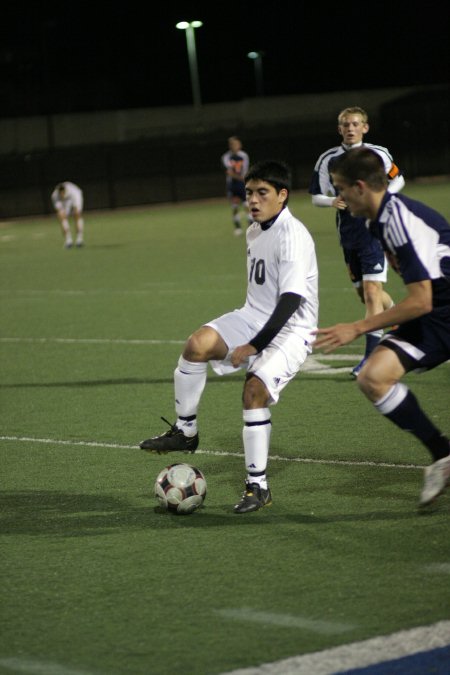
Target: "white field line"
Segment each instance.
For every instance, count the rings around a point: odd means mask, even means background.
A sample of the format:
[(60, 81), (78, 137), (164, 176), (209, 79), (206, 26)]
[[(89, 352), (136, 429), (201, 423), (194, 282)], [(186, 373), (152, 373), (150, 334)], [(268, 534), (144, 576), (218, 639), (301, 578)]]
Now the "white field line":
[[(59, 289), (39, 290), (12, 290), (10, 289), (0, 290), (0, 295), (5, 296), (37, 297), (56, 296), (77, 296), (81, 297), (90, 296), (112, 296), (117, 295), (124, 296), (144, 296), (148, 295), (155, 296), (155, 294), (162, 295), (198, 295), (202, 293), (211, 293), (211, 286), (188, 288), (181, 288), (169, 282), (163, 286), (159, 283), (152, 284), (146, 289), (85, 289), (63, 290)], [(229, 293), (229, 288), (220, 288), (216, 286), (214, 293), (223, 295)], [(224, 277), (226, 281), (230, 281), (229, 277)], [(216, 284), (219, 278), (214, 277)]]
[(450, 575), (450, 562), (445, 563), (431, 563), (423, 566), (423, 571), (427, 573), (436, 574), (446, 574)]
[[(276, 455), (271, 455), (269, 460), (283, 462), (351, 466), (382, 467), (398, 469), (424, 469), (423, 465), (389, 463), (385, 462), (338, 460), (321, 459), (298, 457), (284, 457)], [(20, 436), (13, 436), (1, 435), (0, 441), (10, 442), (33, 443), (37, 443), (66, 446), (92, 447), (96, 448), (113, 449), (136, 450), (138, 445), (130, 445), (89, 441), (81, 441)], [(214, 450), (207, 450), (197, 449), (195, 454), (201, 454), (211, 456), (243, 458), (243, 453)]]
[(101, 675), (97, 672), (96, 674), (92, 671), (80, 670), (66, 667), (60, 664), (51, 662), (39, 661), (14, 657), (8, 658), (0, 658), (0, 667), (4, 668), (13, 673), (25, 673), (30, 675)]
[(215, 609), (213, 613), (227, 619), (240, 621), (248, 623), (257, 623), (267, 625), (273, 625), (291, 628), (297, 628), (304, 631), (320, 634), (331, 635), (342, 633), (356, 628), (355, 625), (339, 622), (334, 622), (294, 615), (275, 612), (256, 611), (244, 606), (244, 608)]
[(7, 343), (49, 343), (72, 344), (119, 344), (142, 345), (180, 344), (184, 344), (184, 340), (171, 340), (133, 339), (119, 339), (97, 338), (47, 338), (43, 337), (39, 338), (19, 338), (1, 337), (0, 342)]
[[(39, 338), (22, 338), (4, 337), (0, 339), (0, 343), (32, 343), (45, 344), (49, 343), (62, 344), (77, 344), (81, 345), (86, 344), (125, 345), (139, 345), (146, 346), (172, 344), (184, 344), (183, 340), (134, 339), (85, 338), (59, 338), (53, 337), (47, 338), (43, 337)], [(320, 361), (326, 361), (326, 360), (359, 362), (362, 357), (354, 354), (350, 355), (343, 354), (333, 355), (320, 354), (315, 356), (311, 355), (306, 359), (301, 371), (304, 374), (311, 374), (332, 375), (345, 372), (351, 372), (352, 366), (336, 368), (328, 367)]]
[[(48, 343), (63, 344), (101, 344), (110, 345), (140, 345), (145, 346), (171, 344), (183, 345), (185, 341), (181, 340), (141, 339), (121, 339), (99, 338), (60, 338), (52, 337), (28, 338), (0, 337), (0, 343), (33, 343), (44, 344)], [(362, 356), (360, 355), (337, 354), (333, 355), (320, 354), (315, 356), (311, 355), (306, 359), (301, 372), (305, 374), (324, 374), (322, 375), (334, 374), (351, 371), (352, 366), (348, 366), (339, 368), (331, 368), (320, 362), (323, 361), (350, 361), (358, 363)]]
[[(48, 296), (52, 295), (63, 296), (123, 295), (143, 295), (159, 293), (186, 294), (206, 292), (211, 293), (211, 287), (198, 288), (192, 289), (181, 287), (176, 282), (166, 281), (164, 282), (158, 281), (147, 283), (147, 288), (135, 289), (116, 289), (106, 288), (84, 289), (0, 289), (0, 295), (7, 296)], [(220, 294), (229, 293), (229, 288), (221, 288), (217, 286), (217, 281), (222, 281), (231, 282), (236, 281), (240, 282), (240, 277), (236, 275), (215, 275), (207, 278), (213, 278), (216, 283), (215, 293)], [(337, 290), (343, 293), (354, 293), (353, 288), (341, 287), (325, 288), (322, 291)], [(14, 238), (10, 235), (0, 235), (0, 241), (8, 241)]]
[[(85, 338), (41, 337), (0, 337), (0, 342), (5, 343), (49, 343), (72, 344), (115, 344), (148, 345), (179, 344), (184, 344), (185, 340), (157, 339), (138, 339), (104, 338)], [(316, 354), (313, 356), (308, 356), (307, 361), (318, 359), (322, 361), (343, 361), (361, 359), (363, 355), (351, 354)]]
[[(449, 646), (450, 642), (450, 621), (442, 621), (433, 625), (407, 630), (354, 643), (344, 645), (322, 651), (286, 659), (277, 662), (258, 665), (259, 666), (230, 671), (220, 675), (333, 675), (382, 663)], [(384, 672), (392, 672), (388, 667)]]
[[(43, 344), (47, 343), (68, 344), (105, 344), (113, 345), (117, 344), (138, 345), (148, 346), (152, 345), (177, 344), (184, 344), (186, 340), (154, 339), (137, 339), (83, 338), (29, 337), (0, 337), (0, 343), (39, 343)], [(332, 375), (347, 372), (351, 372), (351, 366), (336, 368), (328, 367), (320, 362), (325, 361), (349, 361), (357, 363), (361, 360), (362, 354), (343, 354), (339, 353), (327, 354), (319, 353), (315, 352), (314, 355), (309, 355), (300, 373), (306, 374), (311, 373), (315, 374)], [(450, 365), (450, 360), (445, 363)]]
[[(179, 344), (184, 344), (186, 340), (160, 339), (132, 339), (110, 338), (85, 338), (41, 337), (11, 337), (5, 336), (0, 338), (0, 343), (49, 343), (72, 344), (115, 344), (148, 345)], [(363, 355), (358, 353), (347, 354), (337, 353), (327, 354), (316, 352), (308, 357), (306, 361), (337, 361), (360, 360)], [(445, 363), (450, 363), (450, 360)]]

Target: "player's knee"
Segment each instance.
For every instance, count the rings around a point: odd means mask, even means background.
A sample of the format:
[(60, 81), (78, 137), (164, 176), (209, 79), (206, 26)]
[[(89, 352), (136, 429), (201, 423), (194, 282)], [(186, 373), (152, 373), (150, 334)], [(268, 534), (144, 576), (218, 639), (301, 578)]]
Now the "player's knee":
[(368, 283), (364, 285), (363, 297), (366, 305), (373, 305), (381, 302), (382, 298), (382, 289), (380, 284), (376, 283)]
[(188, 338), (185, 344), (183, 352), (183, 356), (186, 360), (193, 361), (199, 361), (203, 360), (205, 349), (204, 342), (198, 332), (195, 332)]
[(357, 384), (362, 393), (370, 400), (374, 402), (380, 399), (386, 389), (387, 384), (386, 379), (382, 374), (377, 366), (371, 363), (369, 359), (358, 374), (357, 380)]
[(189, 361), (198, 362), (208, 361), (212, 359), (220, 359), (225, 357), (227, 349), (220, 337), (215, 330), (208, 326), (204, 326), (191, 335), (186, 342), (183, 352), (183, 357)]
[(244, 386), (242, 398), (244, 407), (246, 409), (266, 407), (270, 398), (264, 383), (257, 377), (253, 375), (249, 375), (246, 380)]

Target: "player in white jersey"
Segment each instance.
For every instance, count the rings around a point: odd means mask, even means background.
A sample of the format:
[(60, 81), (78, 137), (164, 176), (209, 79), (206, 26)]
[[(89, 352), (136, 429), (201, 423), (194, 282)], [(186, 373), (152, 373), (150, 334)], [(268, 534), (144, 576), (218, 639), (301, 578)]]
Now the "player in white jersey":
[(244, 367), (247, 371), (243, 394), (243, 441), (247, 475), (245, 489), (241, 501), (233, 508), (237, 514), (254, 511), (272, 502), (266, 474), (271, 432), (271, 415), (269, 406), (276, 404), (283, 389), (297, 374), (311, 351), (312, 331), (316, 328), (318, 315), (318, 272), (314, 241), (306, 227), (292, 215), (287, 206), (290, 187), (290, 171), (284, 163), (269, 160), (253, 164), (246, 176), (246, 195), (254, 223), (247, 229), (247, 295), (245, 305), (204, 325), (188, 338), (174, 374), (176, 422), (166, 433), (143, 441), (139, 447), (151, 452), (195, 451), (198, 446), (197, 411), (206, 382), (208, 361), (217, 373), (223, 375)]
[(343, 323), (316, 331), (319, 336), (315, 346), (330, 351), (370, 331), (393, 326), (370, 355), (357, 380), (360, 389), (381, 413), (403, 430), (411, 433), (426, 446), (434, 461), (425, 470), (424, 484), (420, 498), (421, 507), (430, 504), (450, 483), (450, 441), (424, 412), (412, 392), (399, 380), (408, 372), (429, 370), (450, 360), (450, 226), (443, 216), (422, 203), (404, 196), (389, 194), (384, 166), (378, 154), (369, 149), (362, 148), (348, 152), (336, 161), (332, 169), (333, 181), (352, 214), (366, 218), (368, 231), (381, 242), (391, 265), (401, 276), (408, 295), (395, 306), (383, 312), (353, 323)]
[(242, 216), (246, 219), (249, 225), (252, 221), (248, 211), (245, 190), (245, 184), (244, 179), (249, 167), (249, 156), (242, 148), (241, 140), (235, 136), (228, 137), (228, 151), (221, 156), (221, 162), (225, 169), (226, 181), (226, 193), (231, 205), (234, 230), (235, 235), (241, 235), (243, 231), (242, 228)]
[[(316, 163), (309, 191), (312, 195), (312, 203), (319, 207), (332, 207), (336, 209), (336, 223), (340, 242), (351, 281), (361, 301), (365, 304), (366, 316), (371, 316), (391, 306), (393, 302), (389, 294), (384, 290), (383, 285), (387, 280), (387, 268), (385, 256), (379, 242), (369, 235), (364, 225), (364, 219), (354, 217), (350, 213), (345, 202), (338, 193), (331, 177), (331, 168), (334, 161), (350, 149), (363, 146), (371, 148), (379, 154), (384, 163), (386, 173), (389, 179), (389, 191), (394, 194), (404, 187), (404, 179), (387, 148), (363, 142), (364, 136), (369, 130), (367, 113), (361, 107), (349, 107), (341, 111), (338, 116), (338, 132), (343, 139), (341, 145), (331, 148), (322, 154)], [(357, 377), (367, 358), (382, 336), (382, 331), (373, 331), (365, 336), (366, 344), (363, 359), (352, 369), (352, 376)]]
[(69, 222), (69, 218), (72, 212), (75, 220), (76, 236), (75, 244), (78, 248), (84, 246), (84, 229), (83, 206), (83, 192), (78, 186), (71, 182), (65, 181), (57, 185), (54, 189), (51, 195), (51, 200), (61, 226), (65, 242), (65, 248), (70, 248), (74, 245)]

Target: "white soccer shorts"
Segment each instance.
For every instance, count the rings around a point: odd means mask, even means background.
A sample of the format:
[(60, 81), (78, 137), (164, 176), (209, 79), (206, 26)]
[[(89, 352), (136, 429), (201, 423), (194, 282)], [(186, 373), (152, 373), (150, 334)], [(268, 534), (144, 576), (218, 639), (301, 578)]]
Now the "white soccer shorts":
[(227, 355), (223, 361), (210, 360), (211, 367), (219, 376), (234, 373), (243, 368), (258, 377), (265, 385), (271, 397), (270, 405), (277, 404), (281, 392), (300, 370), (308, 355), (312, 351), (311, 347), (302, 336), (289, 329), (282, 329), (266, 349), (254, 356), (249, 358), (248, 363), (236, 368), (231, 363), (230, 358), (233, 351), (236, 347), (247, 343), (259, 332), (263, 324), (256, 322), (244, 307), (225, 314), (218, 318), (206, 324), (216, 330), (225, 342), (228, 348)]

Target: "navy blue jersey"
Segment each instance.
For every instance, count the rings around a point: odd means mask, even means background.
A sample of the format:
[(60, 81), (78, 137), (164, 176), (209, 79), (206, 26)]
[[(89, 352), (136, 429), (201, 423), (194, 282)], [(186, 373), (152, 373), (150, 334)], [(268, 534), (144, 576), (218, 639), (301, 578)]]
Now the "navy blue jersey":
[[(343, 210), (336, 210), (336, 225), (338, 230), (341, 247), (348, 249), (363, 249), (371, 246), (369, 234), (365, 225), (365, 219), (352, 216), (348, 209)], [(333, 160), (351, 149), (342, 144), (326, 151), (319, 158), (315, 166), (309, 189), (309, 193), (313, 195), (322, 195), (336, 197), (338, 194), (332, 181), (330, 170)], [(362, 146), (372, 149), (380, 156), (383, 161), (386, 172), (390, 180), (397, 178), (400, 174), (387, 148), (369, 143), (363, 143)]]
[(228, 170), (230, 170), (240, 178), (234, 177), (227, 174), (226, 179), (226, 184), (227, 196), (231, 198), (237, 197), (244, 202), (246, 201), (245, 185), (245, 176), (249, 168), (249, 157), (247, 153), (242, 150), (235, 152), (230, 150), (222, 155), (221, 160), (224, 167)]
[(380, 241), (392, 266), (401, 276), (406, 285), (426, 280), (431, 280), (432, 288), (433, 308), (431, 312), (406, 322), (384, 335), (380, 343), (396, 352), (406, 371), (415, 370), (419, 372), (433, 368), (450, 359), (450, 225), (440, 214), (422, 203), (401, 195), (392, 195), (386, 193), (375, 221), (368, 223), (369, 229)]
[(400, 274), (405, 284), (428, 280), (432, 281), (433, 295), (433, 308), (450, 307), (450, 225), (440, 213), (422, 203), (402, 195), (393, 195), (386, 192), (376, 220), (368, 224), (370, 232), (380, 240), (391, 266)]

